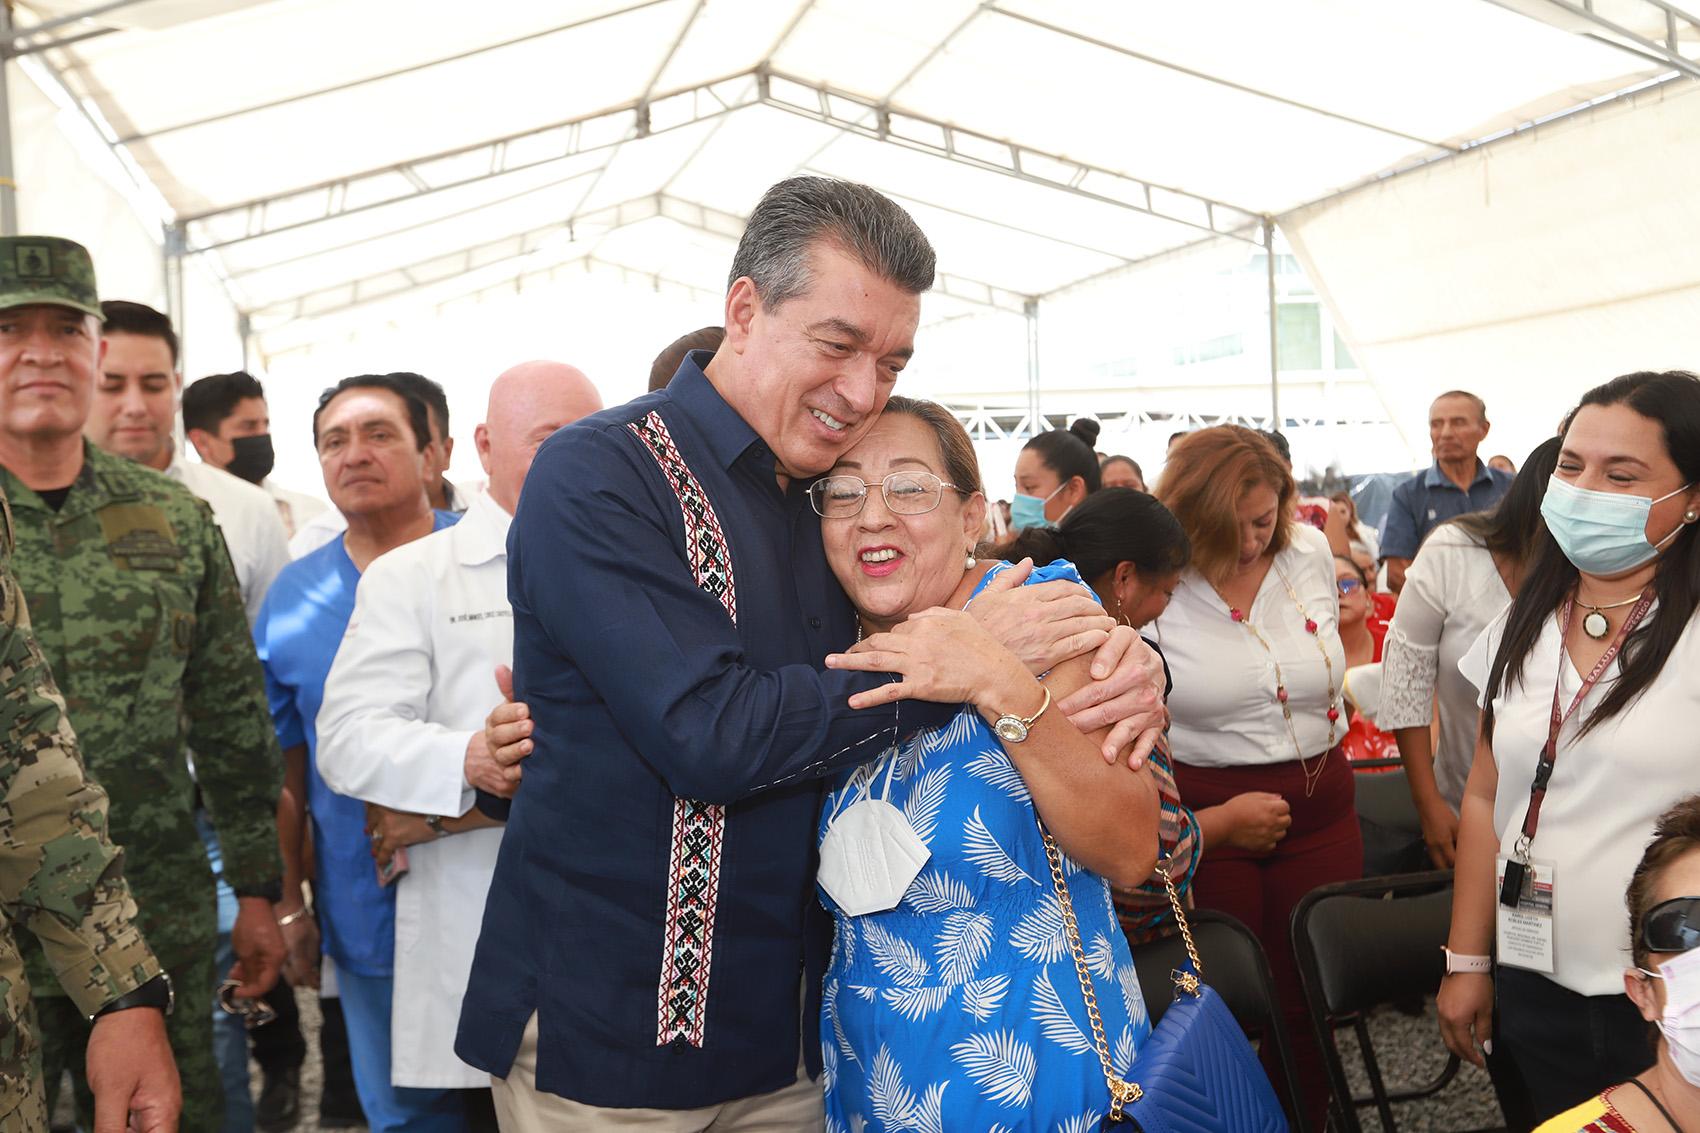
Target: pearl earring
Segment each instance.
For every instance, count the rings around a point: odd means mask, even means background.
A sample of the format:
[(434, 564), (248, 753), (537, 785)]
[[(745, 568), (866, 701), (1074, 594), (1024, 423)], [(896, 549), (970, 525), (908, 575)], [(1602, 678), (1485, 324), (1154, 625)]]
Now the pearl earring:
[(1689, 510), (1684, 513), (1684, 521), (1688, 523), (1693, 523), (1700, 519), (1700, 513), (1697, 513), (1693, 510)]
[(970, 552), (965, 554), (965, 561), (964, 565), (965, 569), (972, 569), (976, 564), (976, 559)]

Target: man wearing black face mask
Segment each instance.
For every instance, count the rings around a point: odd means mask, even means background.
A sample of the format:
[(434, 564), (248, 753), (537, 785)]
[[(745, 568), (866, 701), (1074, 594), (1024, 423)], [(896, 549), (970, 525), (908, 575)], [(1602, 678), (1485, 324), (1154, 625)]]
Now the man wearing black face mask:
[(203, 461), (264, 489), (272, 496), (288, 537), (292, 537), (308, 520), (327, 509), (323, 500), (284, 488), (270, 479), (274, 461), (268, 410), (261, 383), (243, 370), (201, 378), (183, 391), (182, 408), (185, 431)]

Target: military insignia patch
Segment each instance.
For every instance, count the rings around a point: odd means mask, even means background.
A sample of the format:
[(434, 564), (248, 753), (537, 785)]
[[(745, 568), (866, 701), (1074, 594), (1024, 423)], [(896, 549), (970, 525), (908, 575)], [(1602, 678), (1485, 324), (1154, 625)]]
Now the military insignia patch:
[(121, 568), (131, 570), (176, 571), (183, 554), (175, 539), (167, 517), (157, 508), (145, 505), (123, 505), (104, 508), (99, 515), (109, 552)]
[(14, 249), (14, 270), (19, 278), (49, 278), (53, 275), (51, 251), (47, 246), (35, 244), (17, 244)]

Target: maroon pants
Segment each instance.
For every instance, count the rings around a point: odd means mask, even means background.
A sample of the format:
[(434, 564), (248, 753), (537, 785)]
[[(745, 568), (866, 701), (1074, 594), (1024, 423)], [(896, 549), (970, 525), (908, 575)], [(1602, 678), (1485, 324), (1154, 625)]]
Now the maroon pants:
[[(1280, 794), (1289, 804), (1293, 825), (1271, 853), (1259, 854), (1229, 846), (1211, 847), (1203, 855), (1191, 889), (1198, 907), (1223, 911), (1242, 921), (1257, 935), (1267, 953), (1288, 1030), (1304, 1103), (1300, 1106), (1314, 1129), (1322, 1129), (1328, 1097), (1327, 1077), (1306, 1011), (1291, 943), (1290, 918), (1302, 896), (1324, 884), (1359, 878), (1362, 872), (1362, 842), (1355, 810), (1355, 787), (1350, 763), (1338, 748), (1329, 754), (1310, 797), (1306, 797), (1304, 772), (1298, 759), (1271, 765), (1219, 768), (1197, 767), (1176, 760), (1175, 775), (1183, 803), (1196, 812), (1252, 790)], [(1279, 1093), (1286, 1094), (1286, 1087), (1266, 1047), (1265, 1065)], [(1314, 775), (1317, 770), (1315, 757), (1307, 761)]]

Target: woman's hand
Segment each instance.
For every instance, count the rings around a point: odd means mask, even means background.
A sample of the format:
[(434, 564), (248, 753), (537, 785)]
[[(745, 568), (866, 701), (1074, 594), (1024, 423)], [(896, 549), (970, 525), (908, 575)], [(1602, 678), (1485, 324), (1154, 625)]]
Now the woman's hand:
[(910, 698), (942, 703), (967, 702), (1004, 711), (1026, 706), (1035, 682), (1019, 659), (1003, 647), (966, 612), (934, 607), (912, 615), (889, 632), (871, 635), (845, 654), (829, 655), (825, 663), (832, 669), (899, 674), (900, 680), (850, 697), (850, 707), (861, 709)]
[(1228, 822), (1227, 843), (1233, 847), (1255, 853), (1270, 853), (1286, 835), (1291, 825), (1290, 805), (1280, 795), (1267, 792), (1245, 792), (1230, 799), (1221, 806)]
[(1478, 1067), (1484, 1067), (1483, 1051), (1491, 1053), (1493, 998), (1493, 983), (1490, 973), (1453, 973), (1444, 977), (1437, 996), (1437, 1009), (1441, 1034), (1446, 1047), (1454, 1054)]

